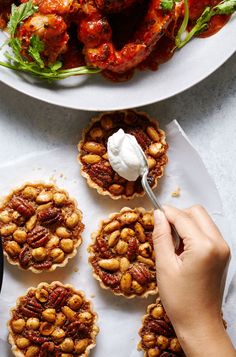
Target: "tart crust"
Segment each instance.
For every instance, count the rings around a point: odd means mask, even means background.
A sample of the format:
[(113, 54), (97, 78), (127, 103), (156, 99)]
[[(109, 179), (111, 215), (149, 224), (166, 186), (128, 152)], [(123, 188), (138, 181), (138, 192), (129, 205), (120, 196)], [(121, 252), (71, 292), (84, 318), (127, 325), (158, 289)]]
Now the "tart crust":
[(55, 281), (49, 284), (45, 282), (41, 282), (37, 287), (31, 287), (27, 290), (26, 294), (21, 296), (17, 298), (16, 303), (16, 308), (11, 308), (10, 312), (11, 318), (7, 324), (9, 333), (8, 340), (11, 345), (11, 349), (14, 356), (19, 357), (24, 357), (25, 355), (18, 347), (15, 342), (14, 336), (14, 332), (11, 326), (11, 322), (13, 318), (14, 311), (19, 307), (21, 303), (21, 299), (25, 297), (30, 291), (35, 291), (44, 287), (48, 287), (48, 288), (56, 286), (68, 288), (75, 294), (77, 294), (81, 296), (85, 302), (89, 304), (89, 312), (91, 312), (93, 316), (93, 325), (92, 330), (90, 335), (92, 342), (86, 348), (83, 354), (75, 354), (75, 356), (88, 357), (91, 349), (93, 349), (96, 345), (96, 337), (99, 332), (99, 328), (97, 325), (98, 315), (93, 309), (92, 302), (85, 299), (85, 295), (83, 291), (79, 290), (75, 290), (75, 288), (70, 284), (63, 284), (59, 281)]
[[(123, 296), (129, 299), (134, 298), (138, 296), (142, 298), (146, 298), (150, 295), (156, 295), (158, 292), (158, 288), (156, 282), (156, 278), (152, 283), (152, 287), (147, 290), (140, 293), (139, 294), (134, 292), (129, 294), (126, 294), (121, 291), (115, 291), (109, 286), (105, 285), (102, 279), (96, 271), (93, 261), (96, 260), (97, 256), (96, 252), (94, 248), (98, 237), (102, 234), (103, 228), (108, 224), (116, 220), (118, 216), (120, 216), (125, 213), (130, 212), (136, 212), (142, 215), (145, 214), (152, 214), (153, 211), (146, 211), (144, 208), (140, 207), (133, 209), (128, 207), (124, 207), (118, 212), (110, 214), (108, 218), (100, 222), (98, 230), (91, 235), (92, 241), (91, 245), (88, 247), (89, 257), (89, 263), (91, 264), (93, 271), (93, 276), (100, 284), (103, 289), (108, 289), (112, 290), (113, 294), (119, 296)], [(155, 261), (154, 266), (152, 270), (152, 274), (155, 274)], [(122, 258), (122, 254), (120, 257), (118, 254), (113, 258)], [(148, 242), (146, 239), (143, 243)], [(134, 263), (129, 263), (132, 265)]]
[[(141, 341), (139, 342), (137, 347), (139, 351), (144, 351), (144, 357), (155, 356), (166, 357), (171, 356), (169, 357), (179, 356), (184, 357), (185, 355), (179, 343), (172, 325), (166, 313), (159, 297), (158, 297), (155, 303), (151, 304), (147, 307), (147, 312), (142, 318), (142, 326), (139, 332), (139, 336), (141, 337)], [(148, 324), (150, 324), (153, 323), (153, 330), (148, 328)], [(161, 325), (158, 327), (156, 324), (160, 321)], [(155, 349), (157, 349), (156, 353), (160, 353), (155, 355)]]
[[(78, 239), (74, 240), (73, 251), (69, 253), (66, 253), (65, 257), (63, 261), (59, 263), (53, 263), (50, 268), (46, 269), (37, 269), (32, 265), (27, 268), (22, 268), (20, 264), (18, 259), (14, 259), (4, 250), (4, 254), (10, 264), (18, 266), (22, 270), (29, 270), (35, 273), (41, 273), (42, 271), (46, 271), (50, 272), (55, 270), (58, 267), (63, 267), (67, 264), (69, 259), (73, 258), (77, 254), (77, 250), (82, 243), (82, 239), (81, 234), (84, 229), (84, 225), (82, 221), (83, 216), (81, 210), (77, 206), (77, 201), (69, 196), (69, 194), (66, 190), (59, 188), (54, 184), (50, 183), (46, 183), (42, 181), (37, 182), (27, 182), (18, 188), (13, 189), (3, 200), (2, 198), (0, 209), (0, 213), (5, 209), (7, 205), (15, 194), (17, 194), (22, 191), (27, 187), (32, 187), (37, 189), (38, 187), (42, 186), (43, 189), (51, 188), (60, 193), (64, 194), (69, 202), (74, 206), (74, 211), (72, 211), (78, 215)], [(4, 223), (1, 224), (1, 219), (0, 224), (3, 228)], [(11, 239), (12, 242), (15, 239), (11, 238)], [(37, 228), (37, 222), (36, 225)], [(1, 232), (0, 235), (1, 238)]]
[[(164, 168), (168, 161), (168, 158), (166, 154), (168, 148), (168, 144), (166, 142), (166, 136), (164, 131), (159, 128), (159, 123), (155, 120), (150, 117), (147, 113), (139, 111), (133, 110), (124, 110), (120, 111), (101, 113), (99, 116), (92, 118), (88, 126), (83, 130), (82, 134), (82, 138), (78, 145), (78, 152), (79, 150), (78, 160), (81, 166), (81, 174), (87, 181), (88, 186), (97, 190), (98, 193), (102, 195), (109, 195), (111, 198), (116, 200), (122, 198), (130, 200), (137, 196), (141, 197), (145, 195), (143, 188), (140, 192), (134, 192), (129, 196), (123, 193), (121, 194), (112, 194), (108, 189), (104, 188), (99, 185), (90, 177), (89, 173), (85, 170), (85, 166), (81, 158), (82, 158), (83, 145), (86, 143), (86, 136), (90, 131), (94, 124), (101, 122), (104, 115), (109, 116), (119, 115), (122, 114), (126, 117), (130, 114), (133, 114), (139, 116), (143, 116), (157, 132), (159, 136), (159, 140), (158, 141), (162, 146), (163, 153), (159, 156), (163, 159), (163, 164), (161, 164), (159, 168), (160, 172), (154, 176), (154, 180), (152, 184), (152, 190), (156, 187), (160, 178), (164, 175)], [(129, 127), (134, 129), (136, 125), (130, 125)], [(115, 132), (121, 127), (117, 126)], [(126, 183), (130, 182), (124, 179)], [(156, 143), (152, 140), (152, 144)], [(160, 159), (157, 156), (156, 160)], [(150, 145), (146, 146), (149, 147)]]

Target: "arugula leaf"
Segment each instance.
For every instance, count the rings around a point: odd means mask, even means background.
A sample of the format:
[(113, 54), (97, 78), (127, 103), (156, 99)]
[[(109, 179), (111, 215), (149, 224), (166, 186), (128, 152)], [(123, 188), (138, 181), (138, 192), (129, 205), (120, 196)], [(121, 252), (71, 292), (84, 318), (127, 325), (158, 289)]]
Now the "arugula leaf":
[(13, 4), (11, 10), (11, 14), (10, 19), (8, 23), (7, 28), (9, 32), (11, 37), (14, 37), (17, 27), (19, 26), (21, 22), (35, 13), (38, 9), (38, 7), (34, 5), (32, 0), (29, 1), (21, 4), (22, 5), (16, 6), (17, 5)]
[(53, 71), (49, 68), (40, 69), (40, 68), (35, 65), (35, 63), (25, 62), (18, 63), (13, 57), (8, 54), (10, 53), (6, 53), (6, 56), (8, 60), (8, 62), (4, 62), (0, 61), (0, 66), (1, 66), (17, 71), (28, 73), (34, 76), (39, 78), (46, 79), (49, 81), (52, 81), (64, 79), (72, 76), (90, 74), (96, 74), (102, 71), (98, 68), (94, 68), (86, 66), (82, 66), (70, 69), (61, 70), (55, 71)]
[(35, 35), (33, 35), (30, 39), (30, 45), (28, 49), (28, 52), (29, 54), (39, 66), (40, 68), (44, 68), (45, 66), (44, 62), (41, 57), (41, 51), (42, 53), (44, 49), (44, 45), (43, 41), (41, 41), (39, 37)]
[(162, 9), (166, 11), (171, 11), (173, 8), (174, 4), (174, 0), (162, 0), (160, 4), (161, 8)]
[(224, 15), (230, 15), (234, 12), (236, 11), (236, 1), (234, 0), (226, 0), (219, 3), (219, 4), (214, 7), (214, 10), (215, 14)]
[(43, 45), (40, 39), (36, 37), (31, 39), (31, 56), (33, 52), (36, 61), (30, 61), (21, 55), (21, 40), (17, 38), (12, 38), (9, 44), (12, 50), (12, 54), (8, 52), (5, 53), (5, 55), (7, 62), (0, 61), (0, 66), (1, 66), (17, 71), (28, 73), (36, 77), (46, 79), (50, 81), (58, 80), (66, 78), (77, 75), (91, 74), (95, 74), (101, 72), (101, 69), (86, 66), (82, 66), (74, 68), (61, 70), (62, 64), (59, 60), (53, 64), (46, 67), (41, 58), (40, 53), (43, 49)]
[(173, 9), (174, 5), (176, 2), (180, 2), (182, 0), (161, 0), (160, 6), (162, 10), (167, 11), (171, 11)]
[(26, 3), (23, 3), (19, 6), (12, 5), (12, 11), (8, 26), (10, 37), (3, 45), (9, 45), (12, 51), (11, 53), (5, 51), (6, 62), (0, 60), (0, 66), (2, 66), (17, 71), (25, 72), (37, 77), (49, 80), (50, 81), (63, 79), (71, 76), (87, 74), (95, 74), (101, 72), (101, 69), (87, 66), (82, 66), (70, 69), (62, 69), (62, 62), (58, 61), (52, 64), (46, 66), (41, 56), (41, 55), (44, 50), (44, 43), (38, 36), (34, 35), (30, 38), (30, 44), (27, 50), (31, 60), (22, 55), (22, 44), (19, 38), (14, 37), (18, 26), (23, 21), (35, 13), (38, 9), (38, 7), (34, 5), (32, 0), (31, 0)]
[(195, 25), (190, 32), (186, 34), (185, 38), (182, 41), (182, 36), (185, 30), (186, 30), (187, 24), (183, 32), (179, 31), (176, 38), (176, 47), (181, 48), (187, 44), (192, 38), (192, 37), (197, 35), (202, 32), (208, 28), (208, 24), (212, 17), (216, 15), (232, 15), (236, 10), (236, 0), (224, 0), (217, 5), (211, 8), (210, 7), (206, 7), (202, 14), (197, 20)]

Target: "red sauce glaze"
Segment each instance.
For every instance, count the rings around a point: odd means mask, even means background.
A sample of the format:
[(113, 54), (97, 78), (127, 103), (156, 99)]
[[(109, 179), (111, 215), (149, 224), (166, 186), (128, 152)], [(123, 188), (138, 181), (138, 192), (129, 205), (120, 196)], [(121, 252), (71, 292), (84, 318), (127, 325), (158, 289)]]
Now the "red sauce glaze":
[[(189, 0), (190, 20), (192, 20), (190, 24), (190, 28), (195, 25), (195, 20), (199, 18), (207, 6), (213, 7), (214, 6), (221, 2), (221, 0), (202, 0), (198, 1), (194, 0)], [(223, 26), (229, 21), (230, 17), (231, 16), (222, 15), (218, 15), (213, 17), (212, 18), (208, 24), (208, 29), (199, 35), (198, 37), (205, 38), (213, 35), (222, 29)]]
[(15, 3), (14, 0), (0, 0), (0, 29), (4, 30), (6, 26), (8, 21), (11, 7), (12, 3)]
[[(80, 19), (76, 17), (78, 12), (77, 7), (71, 6), (72, 2), (68, 1), (61, 2), (61, 0), (43, 0), (44, 12), (55, 13), (65, 14), (69, 8), (70, 17), (65, 16), (65, 20), (68, 27), (69, 41), (66, 52), (62, 54), (60, 58), (63, 64), (63, 68), (74, 68), (82, 65), (86, 65), (83, 53), (83, 45), (78, 41), (77, 34), (77, 23)], [(142, 22), (145, 14), (148, 8), (148, 1), (138, 1), (129, 8), (117, 14), (107, 14), (108, 19), (113, 33), (112, 40), (117, 50), (121, 49), (125, 44), (131, 40)], [(159, 65), (168, 61), (174, 55), (175, 49), (175, 34), (183, 19), (179, 17), (178, 24), (174, 23), (169, 26), (168, 30), (158, 42), (149, 56), (141, 63), (136, 68), (142, 71), (145, 70), (150, 70), (154, 71), (158, 69)], [(190, 16), (189, 29), (192, 28), (207, 6), (211, 7), (216, 5), (222, 0), (188, 0), (189, 4)], [(203, 38), (214, 35), (217, 32), (228, 22), (231, 16), (217, 15), (212, 18), (208, 25), (208, 29), (198, 36)], [(5, 29), (12, 2), (18, 6), (20, 2), (25, 2), (29, 0), (0, 0), (0, 29)], [(123, 82), (131, 79), (136, 69), (132, 69), (124, 73), (116, 73), (106, 70), (102, 72), (105, 77), (115, 82)], [(40, 0), (34, 0), (38, 3), (41, 3)], [(79, 2), (75, 2), (78, 6)]]
[(222, 29), (222, 27), (224, 27), (229, 20), (231, 16), (223, 15), (215, 15), (210, 21), (208, 25), (208, 29), (198, 36), (199, 37), (204, 38), (209, 37), (213, 35)]

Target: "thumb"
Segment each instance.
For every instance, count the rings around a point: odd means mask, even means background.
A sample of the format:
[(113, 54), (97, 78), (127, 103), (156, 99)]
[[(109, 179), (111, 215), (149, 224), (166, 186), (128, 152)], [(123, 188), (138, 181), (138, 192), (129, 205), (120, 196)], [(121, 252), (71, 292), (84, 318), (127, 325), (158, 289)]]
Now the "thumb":
[(162, 264), (165, 266), (169, 264), (169, 263), (171, 259), (172, 261), (175, 256), (175, 249), (172, 238), (170, 225), (164, 213), (160, 210), (156, 210), (155, 212), (154, 210), (154, 222), (153, 241), (156, 258), (156, 260), (161, 266)]

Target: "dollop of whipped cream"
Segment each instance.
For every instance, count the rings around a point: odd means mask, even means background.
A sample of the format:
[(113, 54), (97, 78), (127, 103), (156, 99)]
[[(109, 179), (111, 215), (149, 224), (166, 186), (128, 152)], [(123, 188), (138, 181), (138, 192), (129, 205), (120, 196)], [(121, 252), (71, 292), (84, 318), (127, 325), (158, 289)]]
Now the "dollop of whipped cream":
[(107, 145), (109, 161), (113, 170), (117, 172), (120, 176), (130, 181), (135, 181), (138, 177), (142, 175), (146, 166), (145, 160), (136, 145), (139, 145), (136, 139), (133, 135), (127, 134), (122, 130), (124, 129), (120, 129), (109, 137)]

